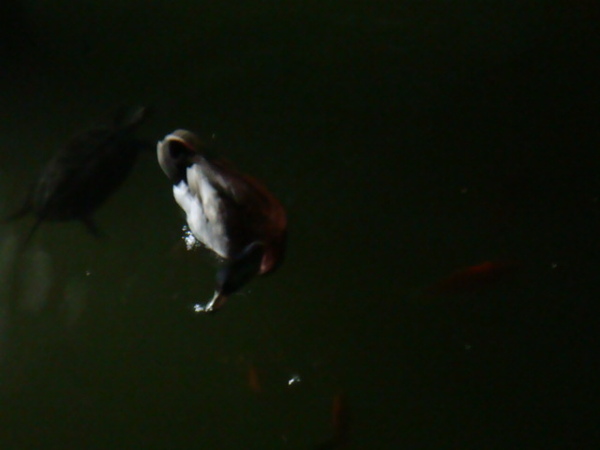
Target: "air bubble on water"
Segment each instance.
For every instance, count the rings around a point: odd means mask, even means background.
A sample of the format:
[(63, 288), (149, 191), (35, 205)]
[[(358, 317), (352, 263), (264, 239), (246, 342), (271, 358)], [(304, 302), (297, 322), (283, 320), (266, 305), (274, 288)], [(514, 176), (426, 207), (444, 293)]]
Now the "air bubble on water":
[(292, 386), (301, 382), (302, 381), (300, 376), (297, 374), (293, 374), (289, 380), (288, 381), (288, 386)]
[(182, 230), (183, 233), (182, 238), (184, 240), (186, 247), (187, 251), (192, 250), (200, 246), (200, 244), (195, 237), (187, 225), (183, 225)]

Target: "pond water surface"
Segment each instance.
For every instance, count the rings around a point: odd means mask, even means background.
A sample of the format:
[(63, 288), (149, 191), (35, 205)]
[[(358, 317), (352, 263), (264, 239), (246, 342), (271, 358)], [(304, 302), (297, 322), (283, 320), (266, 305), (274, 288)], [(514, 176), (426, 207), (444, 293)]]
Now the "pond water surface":
[[(153, 152), (141, 155), (131, 177), (94, 216), (106, 238), (95, 239), (77, 222), (43, 224), (26, 247), (20, 244), (33, 224), (33, 217), (0, 225), (0, 447), (8, 449), (86, 448), (213, 449), (587, 448), (598, 435), (594, 417), (594, 313), (597, 291), (599, 197), (598, 162), (599, 134), (597, 9), (592, 2), (336, 2), (213, 2), (109, 1), (49, 2), (10, 0), (1, 8), (0, 131), (0, 212), (4, 217), (19, 207), (44, 162), (73, 135), (108, 119), (120, 105), (150, 104), (155, 112), (138, 134), (153, 143), (177, 128), (188, 128), (215, 140), (227, 160), (266, 183), (288, 210), (289, 240), (285, 264), (273, 275), (252, 281), (216, 315), (195, 315), (190, 306), (211, 296), (217, 261), (204, 251), (187, 252), (181, 240), (184, 220)], [(515, 276), (489, 283), (467, 277), (454, 293), (438, 287), (455, 271), (486, 262), (511, 261)]]

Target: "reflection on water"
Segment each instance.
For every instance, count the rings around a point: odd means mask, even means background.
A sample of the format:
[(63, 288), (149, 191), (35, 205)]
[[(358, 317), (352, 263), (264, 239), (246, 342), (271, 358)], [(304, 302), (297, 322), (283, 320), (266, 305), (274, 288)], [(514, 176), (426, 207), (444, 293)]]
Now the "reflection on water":
[(73, 277), (69, 279), (64, 291), (63, 312), (66, 324), (72, 326), (76, 324), (79, 318), (83, 314), (85, 307), (85, 300), (87, 293), (87, 286), (84, 279), (76, 277)]
[(6, 236), (3, 232), (0, 244), (0, 365), (2, 362), (6, 352), (8, 343), (9, 311), (9, 304), (11, 297), (11, 287), (16, 250), (18, 245), (17, 240), (14, 236)]
[(73, 326), (84, 311), (87, 287), (84, 280), (76, 276), (56, 272), (56, 265), (49, 253), (37, 243), (33, 242), (24, 247), (23, 236), (19, 236), (12, 230), (4, 229), (1, 236), (0, 257), (0, 361), (12, 346), (10, 329), (12, 317), (23, 316), (39, 317), (48, 311), (52, 312), (49, 319), (65, 326)]
[[(29, 354), (34, 358), (41, 356), (36, 349), (44, 342), (53, 342), (67, 329), (74, 326), (85, 310), (87, 288), (84, 278), (64, 271), (51, 254), (40, 241), (34, 240), (25, 244), (27, 226), (18, 229), (11, 224), (3, 224), (0, 230), (0, 397), (5, 398), (28, 381), (22, 377), (38, 364), (25, 355)], [(0, 216), (7, 217), (5, 191), (3, 185), (0, 194)]]
[[(7, 236), (3, 230), (0, 234), (0, 390), (2, 385), (3, 362), (6, 352), (8, 336), (9, 317), (10, 285), (12, 278), (12, 271), (14, 256), (17, 246), (17, 240), (12, 236)], [(5, 214), (4, 203), (4, 193), (0, 184), (0, 214)], [(4, 175), (0, 170), (0, 178)]]
[(16, 271), (18, 275), (16, 279), (17, 283), (15, 290), (15, 295), (17, 307), (26, 312), (34, 314), (39, 314), (48, 303), (51, 285), (54, 277), (51, 260), (49, 254), (42, 249), (36, 246), (32, 246), (24, 251), (19, 257)]

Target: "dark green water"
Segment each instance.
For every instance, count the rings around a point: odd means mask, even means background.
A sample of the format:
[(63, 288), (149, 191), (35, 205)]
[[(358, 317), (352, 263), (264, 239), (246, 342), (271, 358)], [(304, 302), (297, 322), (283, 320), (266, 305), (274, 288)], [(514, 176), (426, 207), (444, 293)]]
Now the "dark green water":
[[(130, 179), (96, 214), (107, 239), (93, 239), (79, 223), (45, 224), (22, 253), (16, 243), (28, 232), (32, 219), (0, 226), (0, 445), (1, 449), (130, 448), (159, 449), (314, 449), (332, 434), (332, 398), (344, 391), (350, 415), (347, 449), (594, 448), (598, 439), (595, 355), (600, 180), (597, 154), (600, 142), (598, 9), (593, 2), (445, 2), (241, 2), (227, 6), (217, 2), (50, 2), (9, 0), (0, 9), (0, 118), (0, 212), (4, 215), (16, 208), (44, 162), (73, 134), (106, 119), (121, 104), (153, 104), (155, 113), (138, 134), (153, 142), (180, 126), (214, 136), (229, 160), (266, 183), (289, 211), (290, 233), (287, 261), (275, 275), (254, 281), (215, 316), (195, 316), (188, 307), (211, 296), (216, 262), (208, 255), (182, 251), (180, 239), (183, 220), (153, 153), (142, 155)], [(490, 260), (519, 262), (518, 278), (467, 295), (426, 298), (421, 292), (457, 269)], [(258, 374), (259, 393), (249, 380), (252, 371)]]

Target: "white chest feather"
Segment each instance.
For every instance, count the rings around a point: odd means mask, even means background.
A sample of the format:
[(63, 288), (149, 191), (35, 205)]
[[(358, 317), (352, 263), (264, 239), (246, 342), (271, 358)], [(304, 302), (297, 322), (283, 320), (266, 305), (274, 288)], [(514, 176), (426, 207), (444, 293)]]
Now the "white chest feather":
[(184, 180), (173, 186), (173, 194), (176, 201), (186, 213), (188, 226), (196, 239), (223, 258), (229, 258), (229, 240), (227, 236), (225, 225), (225, 209), (222, 201), (217, 192), (197, 166), (193, 166), (187, 169), (188, 185)]

